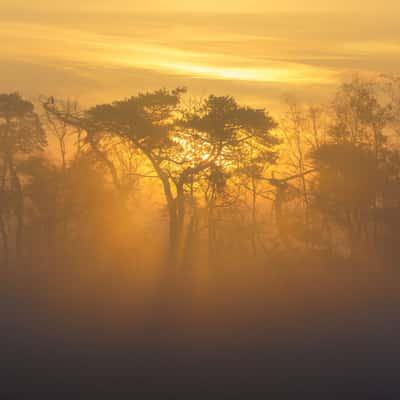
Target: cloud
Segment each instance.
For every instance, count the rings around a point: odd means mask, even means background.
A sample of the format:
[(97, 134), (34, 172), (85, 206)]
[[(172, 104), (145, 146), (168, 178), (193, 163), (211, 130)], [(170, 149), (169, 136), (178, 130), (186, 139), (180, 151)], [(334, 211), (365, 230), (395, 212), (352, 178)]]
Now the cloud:
[(82, 95), (89, 102), (132, 94), (139, 89), (148, 89), (165, 86), (187, 85), (201, 93), (202, 86), (209, 91), (222, 90), (258, 103), (269, 96), (276, 96), (295, 87), (298, 92), (316, 94), (316, 90), (323, 92), (336, 85), (341, 76), (358, 71), (367, 73), (392, 72), (400, 68), (399, 49), (400, 28), (395, 20), (363, 17), (357, 18), (357, 25), (350, 16), (305, 14), (261, 15), (210, 15), (194, 14), (183, 17), (178, 14), (162, 15), (146, 14), (136, 15), (124, 13), (114, 14), (55, 14), (3, 17), (0, 26), (0, 41), (2, 45), (0, 56), (0, 90), (27, 88), (33, 92), (71, 95)]

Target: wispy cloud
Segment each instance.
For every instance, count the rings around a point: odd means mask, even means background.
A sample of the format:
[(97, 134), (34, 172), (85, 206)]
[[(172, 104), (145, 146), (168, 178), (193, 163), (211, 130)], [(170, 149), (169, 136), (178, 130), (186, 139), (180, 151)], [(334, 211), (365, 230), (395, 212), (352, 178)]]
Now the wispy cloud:
[[(371, 32), (362, 36), (352, 27), (350, 18), (337, 19), (336, 24), (324, 30), (325, 17), (284, 15), (281, 20), (276, 16), (249, 16), (223, 17), (193, 16), (182, 19), (178, 16), (130, 15), (110, 15), (92, 16), (88, 23), (82, 15), (77, 15), (61, 20), (59, 16), (47, 15), (25, 18), (5, 18), (0, 25), (0, 40), (2, 44), (0, 59), (9, 64), (37, 65), (46, 69), (46, 74), (62, 75), (63, 70), (71, 81), (74, 74), (81, 82), (85, 80), (98, 83), (99, 90), (106, 90), (106, 86), (116, 85), (117, 80), (127, 79), (125, 86), (131, 87), (139, 81), (153, 85), (164, 86), (179, 79), (206, 82), (225, 87), (227, 83), (244, 93), (247, 85), (251, 85), (254, 92), (261, 91), (266, 84), (278, 85), (283, 92), (291, 85), (309, 87), (331, 85), (347, 72), (358, 70), (369, 73), (390, 71), (400, 66), (399, 54), (400, 43), (391, 29), (384, 27), (373, 36)], [(134, 81), (129, 80), (127, 71), (135, 77)], [(360, 23), (358, 27), (367, 29), (369, 25)], [(12, 82), (17, 81), (17, 77), (12, 75)], [(3, 76), (3, 83), (8, 77)]]

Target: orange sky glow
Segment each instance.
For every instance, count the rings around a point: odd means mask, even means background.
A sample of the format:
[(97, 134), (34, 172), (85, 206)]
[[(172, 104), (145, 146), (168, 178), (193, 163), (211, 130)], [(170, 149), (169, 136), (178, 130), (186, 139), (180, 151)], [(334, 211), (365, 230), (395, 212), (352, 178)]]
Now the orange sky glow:
[(393, 12), (398, 7), (397, 2), (387, 1), (387, 7), (377, 15), (373, 14), (375, 2), (365, 1), (360, 12), (360, 3), (353, 0), (334, 3), (310, 0), (301, 3), (288, 0), (277, 3), (261, 1), (203, 2), (162, 1), (151, 0), (133, 9), (131, 2), (120, 0), (115, 2), (89, 1), (83, 6), (75, 0), (63, 4), (47, 1), (40, 2), (0, 0), (6, 12), (0, 17), (0, 39), (2, 46), (0, 57), (0, 86), (3, 91), (23, 90), (26, 96), (48, 94), (73, 97), (84, 103), (90, 103), (128, 96), (140, 90), (187, 85), (193, 94), (202, 96), (206, 93), (233, 94), (243, 101), (273, 108), (287, 92), (307, 99), (321, 100), (340, 81), (356, 73), (367, 75), (396, 73), (400, 67), (400, 30)]

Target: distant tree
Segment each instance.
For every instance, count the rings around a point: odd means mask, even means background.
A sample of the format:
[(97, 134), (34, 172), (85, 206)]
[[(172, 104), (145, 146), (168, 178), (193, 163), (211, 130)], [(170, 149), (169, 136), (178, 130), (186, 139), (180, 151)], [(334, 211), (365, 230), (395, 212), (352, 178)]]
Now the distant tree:
[[(382, 102), (379, 95), (376, 83), (364, 81), (356, 77), (351, 81), (342, 85), (336, 94), (332, 105), (333, 115), (333, 122), (330, 129), (330, 135), (333, 142), (339, 144), (351, 144), (361, 149), (367, 149), (373, 154), (374, 164), (374, 171), (373, 176), (377, 176), (382, 166), (385, 162), (386, 144), (388, 140), (387, 129), (391, 120), (390, 107)], [(377, 236), (378, 222), (376, 219), (378, 203), (378, 192), (376, 192), (373, 204), (373, 222), (374, 240), (376, 245)], [(371, 187), (374, 187), (373, 182), (371, 182)]]
[(243, 146), (237, 153), (237, 159), (234, 164), (234, 169), (232, 170), (233, 182), (244, 190), (245, 203), (249, 211), (247, 233), (248, 231), (248, 239), (251, 243), (253, 255), (256, 255), (259, 245), (263, 244), (260, 236), (262, 224), (261, 223), (258, 203), (261, 202), (265, 205), (272, 202), (274, 190), (270, 183), (269, 177), (271, 174), (271, 167), (277, 163), (278, 155), (276, 145), (280, 144), (280, 140), (275, 136), (271, 137), (266, 137), (266, 141), (250, 142)]
[(286, 111), (280, 122), (280, 130), (284, 139), (280, 150), (281, 155), (277, 171), (283, 177), (273, 182), (276, 190), (275, 208), (278, 231), (285, 245), (290, 245), (291, 240), (310, 246), (314, 246), (320, 237), (320, 222), (312, 209), (311, 189), (313, 178), (313, 172), (315, 168), (310, 152), (316, 150), (326, 142), (327, 121), (326, 112), (319, 107), (301, 104), (293, 98), (287, 97), (286, 102)]
[[(45, 108), (45, 113), (42, 119), (44, 127), (49, 135), (53, 136), (56, 139), (60, 156), (61, 167), (64, 169), (68, 166), (68, 161), (78, 158), (80, 156), (83, 143), (81, 136), (81, 131), (79, 127), (72, 127), (64, 120), (55, 117), (54, 114), (49, 111), (49, 108)], [(76, 101), (66, 100), (56, 100), (51, 97), (51, 104), (63, 114), (68, 115), (78, 114), (79, 110), (79, 106)]]
[(336, 94), (332, 104), (333, 120), (330, 130), (330, 135), (333, 141), (337, 143), (351, 143), (355, 145), (362, 145), (370, 147), (373, 151), (378, 163), (384, 144), (388, 141), (384, 131), (390, 120), (390, 111), (387, 106), (381, 104), (375, 83), (363, 81), (358, 77), (347, 83), (343, 84)]
[(380, 181), (381, 181), (375, 166), (374, 153), (367, 149), (350, 143), (328, 144), (322, 146), (312, 154), (319, 172), (314, 194), (315, 198), (315, 205), (323, 212), (327, 214), (340, 225), (348, 229), (352, 250), (359, 243), (363, 235), (367, 235), (369, 222), (373, 219), (373, 212)]
[[(15, 242), (16, 256), (17, 260), (21, 257), (23, 244), (24, 204), (23, 183), (18, 172), (18, 163), (20, 159), (30, 154), (43, 150), (47, 143), (46, 134), (35, 111), (32, 103), (21, 98), (18, 93), (0, 95), (0, 156), (2, 160), (3, 167), (2, 174), (2, 192), (4, 193), (7, 182), (8, 182), (12, 193), (13, 202), (11, 206), (16, 216), (16, 231)], [(6, 240), (2, 228), (4, 243)], [(4, 222), (0, 225), (4, 226)]]

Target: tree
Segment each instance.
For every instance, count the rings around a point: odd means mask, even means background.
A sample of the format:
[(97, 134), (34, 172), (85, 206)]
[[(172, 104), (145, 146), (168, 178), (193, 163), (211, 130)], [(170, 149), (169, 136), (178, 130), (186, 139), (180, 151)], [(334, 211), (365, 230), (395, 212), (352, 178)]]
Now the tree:
[(184, 110), (181, 106), (181, 96), (186, 90), (179, 88), (172, 91), (163, 90), (140, 94), (125, 100), (97, 106), (88, 110), (78, 117), (64, 118), (86, 130), (88, 139), (94, 147), (100, 135), (110, 135), (127, 141), (146, 158), (162, 185), (169, 216), (170, 250), (172, 264), (179, 264), (183, 251), (187, 187), (199, 174), (215, 165), (226, 163), (238, 149), (251, 141), (271, 144), (275, 142), (269, 131), (276, 125), (265, 111), (239, 106), (232, 97), (209, 96), (196, 112)]
[[(276, 123), (264, 109), (257, 109), (239, 105), (233, 97), (225, 96), (219, 97), (211, 95), (205, 100), (203, 105), (197, 113), (191, 115), (187, 120), (188, 125), (204, 136), (204, 142), (210, 146), (209, 154), (215, 154), (214, 158), (207, 158), (207, 162), (212, 161), (206, 168), (210, 169), (209, 180), (209, 188), (211, 192), (207, 207), (212, 214), (217, 197), (224, 193), (226, 177), (230, 175), (236, 175), (241, 171), (248, 171), (258, 163), (258, 167), (262, 169), (275, 161), (272, 147), (278, 143), (277, 138), (271, 134), (271, 130), (276, 127)], [(255, 203), (253, 197), (253, 217), (255, 217)], [(200, 162), (198, 169), (202, 166)], [(254, 180), (258, 178), (253, 176)]]
[[(80, 129), (75, 127), (71, 128), (66, 121), (55, 117), (53, 113), (49, 112), (49, 108), (45, 108), (45, 114), (43, 119), (43, 123), (46, 131), (56, 139), (59, 150), (61, 167), (64, 171), (68, 166), (68, 162), (79, 157), (81, 153), (82, 147), (81, 133)], [(56, 100), (51, 97), (51, 104), (58, 109), (61, 114), (68, 115), (77, 114), (79, 111), (79, 107), (77, 101), (65, 100)], [(68, 151), (71, 146), (70, 141), (72, 140), (76, 141), (73, 144), (74, 150), (71, 152)]]
[(287, 178), (275, 180), (274, 185), (276, 190), (275, 207), (278, 228), (281, 238), (286, 245), (290, 245), (292, 238), (308, 246), (315, 246), (317, 237), (320, 237), (316, 215), (312, 212), (311, 195), (311, 190), (314, 167), (310, 153), (316, 150), (326, 142), (326, 129), (325, 112), (319, 107), (301, 104), (292, 98), (286, 98), (287, 109), (280, 123), (280, 127), (283, 137), (283, 143), (280, 149), (281, 153), (280, 163), (277, 170)]
[[(6, 190), (7, 183), (9, 183), (10, 189), (13, 195), (13, 201), (12, 208), (16, 217), (16, 224), (15, 245), (16, 259), (19, 260), (22, 254), (23, 244), (24, 204), (23, 183), (18, 172), (18, 159), (32, 153), (43, 150), (47, 143), (45, 133), (32, 103), (21, 98), (18, 93), (0, 95), (0, 156), (2, 160), (3, 167), (2, 178), (2, 193)], [(3, 241), (5, 244), (6, 238), (2, 227), (3, 237)], [(4, 226), (4, 222), (0, 225)]]
[(319, 173), (317, 183), (314, 194), (318, 208), (329, 215), (338, 223), (349, 230), (351, 247), (353, 250), (360, 241), (362, 233), (367, 231), (368, 223), (371, 219), (380, 180), (375, 167), (374, 154), (369, 150), (349, 143), (341, 144), (327, 144), (316, 150), (313, 154)]
[[(333, 122), (329, 131), (332, 141), (339, 144), (351, 144), (359, 148), (364, 148), (372, 152), (374, 160), (374, 172), (373, 176), (377, 176), (381, 167), (385, 162), (385, 145), (388, 139), (386, 130), (392, 118), (390, 108), (387, 104), (383, 104), (378, 95), (377, 87), (375, 82), (368, 82), (356, 77), (350, 82), (345, 84), (337, 91), (332, 105), (333, 115)], [(374, 241), (376, 246), (377, 236), (378, 222), (376, 218), (378, 202), (378, 192), (375, 192), (375, 199), (373, 203), (374, 213), (373, 221)]]

